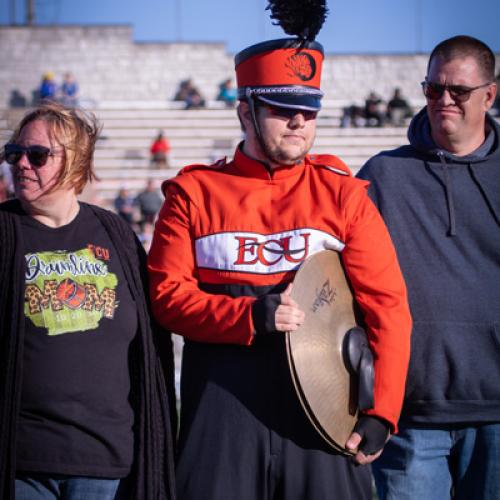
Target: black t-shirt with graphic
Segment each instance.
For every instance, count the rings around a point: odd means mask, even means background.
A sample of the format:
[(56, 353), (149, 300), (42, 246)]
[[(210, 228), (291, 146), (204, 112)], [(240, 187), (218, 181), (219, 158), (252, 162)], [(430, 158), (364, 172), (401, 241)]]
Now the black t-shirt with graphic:
[(116, 478), (124, 477), (129, 473), (133, 455), (133, 412), (130, 402), (129, 350), (137, 329), (137, 312), (115, 250), (105, 229), (89, 208), (81, 204), (78, 216), (68, 225), (58, 228), (47, 227), (29, 216), (23, 217), (22, 226), (27, 266), (25, 300), (25, 339), (21, 411), (18, 431), (17, 470), (24, 471)]

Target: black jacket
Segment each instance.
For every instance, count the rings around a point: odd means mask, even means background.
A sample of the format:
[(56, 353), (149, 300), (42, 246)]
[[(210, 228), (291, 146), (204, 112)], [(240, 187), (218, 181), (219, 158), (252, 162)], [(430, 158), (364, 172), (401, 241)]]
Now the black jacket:
[[(147, 279), (144, 251), (128, 224), (114, 214), (95, 206), (90, 206), (108, 233), (117, 251), (133, 298), (138, 308), (139, 334), (131, 365), (132, 403), (135, 415), (135, 451), (130, 483), (130, 500), (173, 500), (175, 487), (173, 461), (175, 422), (175, 405), (173, 352), (170, 336), (167, 332), (161, 331), (151, 322), (147, 291)], [(16, 432), (22, 384), (22, 367), (24, 336), (24, 301), (25, 263), (19, 217), (22, 213), (18, 201), (14, 200), (0, 204), (0, 499), (13, 500), (16, 462)], [(159, 351), (162, 355), (162, 360), (157, 356)]]

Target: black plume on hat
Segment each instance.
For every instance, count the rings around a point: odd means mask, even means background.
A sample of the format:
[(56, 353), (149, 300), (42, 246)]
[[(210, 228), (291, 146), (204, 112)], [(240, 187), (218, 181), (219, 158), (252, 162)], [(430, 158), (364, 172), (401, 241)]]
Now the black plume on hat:
[(313, 41), (320, 30), (325, 20), (328, 10), (326, 6), (326, 0), (270, 0), (266, 9), (271, 11), (271, 19), (278, 21), (273, 23), (275, 25), (280, 25), (288, 35), (296, 36), (304, 42), (309, 41)]

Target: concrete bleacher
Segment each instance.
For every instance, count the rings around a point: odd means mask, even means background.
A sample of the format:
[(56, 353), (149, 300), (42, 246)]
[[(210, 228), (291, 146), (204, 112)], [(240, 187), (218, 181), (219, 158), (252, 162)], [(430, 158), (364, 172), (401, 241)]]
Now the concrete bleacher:
[[(102, 132), (95, 151), (95, 167), (100, 180), (92, 187), (104, 204), (109, 205), (121, 186), (126, 186), (133, 192), (143, 189), (146, 179), (151, 178), (160, 181), (175, 175), (182, 166), (195, 163), (207, 164), (225, 156), (231, 157), (242, 136), (235, 109), (227, 109), (216, 106), (198, 110), (186, 110), (152, 101), (130, 103), (122, 102), (103, 103), (99, 108), (91, 109), (97, 116), (102, 126)], [(339, 128), (344, 101), (325, 101), (324, 107), (318, 116), (316, 141), (312, 152), (318, 154), (335, 154), (344, 160), (355, 174), (367, 159), (381, 150), (394, 148), (406, 142), (406, 129), (389, 127), (377, 128)], [(149, 146), (159, 130), (163, 130), (171, 143), (170, 165), (169, 169), (155, 169), (150, 167)], [(12, 128), (18, 121), (24, 110), (0, 110), (0, 138), (6, 140)]]
[[(96, 169), (100, 178), (99, 191), (103, 198), (110, 199), (122, 184), (135, 191), (143, 187), (146, 178), (164, 179), (175, 175), (180, 168), (186, 165), (196, 163), (206, 164), (224, 156), (231, 157), (242, 136), (235, 109), (180, 110), (174, 109), (97, 109), (96, 113), (103, 125), (102, 135), (98, 143), (95, 158)], [(333, 104), (321, 112), (318, 119), (317, 138), (312, 152), (319, 154), (326, 153), (339, 155), (355, 173), (367, 159), (381, 150), (394, 148), (406, 142), (406, 130), (402, 128), (339, 128), (341, 108)], [(159, 170), (150, 168), (149, 149), (152, 140), (159, 130), (163, 130), (171, 143), (170, 168)]]
[[(223, 43), (137, 43), (133, 41), (133, 30), (130, 25), (107, 26), (0, 26), (0, 140), (6, 140), (10, 129), (25, 110), (9, 109), (9, 102), (14, 91), (25, 97), (28, 103), (44, 72), (51, 70), (59, 81), (65, 72), (71, 71), (79, 82), (82, 105), (96, 113), (103, 126), (102, 136), (97, 145), (95, 164), (101, 180), (96, 186), (98, 195), (106, 202), (112, 198), (121, 185), (126, 184), (133, 192), (143, 187), (146, 178), (164, 179), (173, 175), (184, 165), (192, 163), (206, 163), (223, 156), (231, 156), (242, 135), (235, 111), (213, 101), (220, 82), (234, 73), (234, 55), (228, 53)], [(355, 173), (366, 159), (381, 150), (393, 148), (406, 142), (406, 130), (402, 128), (339, 128), (343, 107), (354, 103), (361, 104), (371, 89), (387, 100), (396, 86), (401, 87), (404, 95), (418, 108), (423, 101), (419, 84), (425, 73), (427, 54), (338, 55), (329, 53), (327, 49), (323, 68), (322, 87), (325, 92), (324, 107), (318, 118), (318, 134), (313, 152), (338, 154)], [(182, 110), (182, 104), (171, 101), (179, 82), (191, 77), (208, 101), (208, 110)], [(164, 170), (150, 170), (149, 165), (149, 146), (159, 130), (163, 130), (172, 144), (171, 168)]]
[[(196, 163), (210, 163), (223, 156), (231, 157), (242, 136), (235, 109), (222, 109), (184, 110), (161, 108), (152, 108), (146, 103), (141, 109), (137, 103), (130, 109), (102, 108), (95, 110), (104, 127), (96, 152), (96, 166), (101, 178), (100, 191), (106, 199), (123, 183), (133, 190), (139, 189), (144, 183), (145, 176), (162, 179), (175, 175), (179, 169), (185, 165)], [(369, 157), (384, 149), (390, 149), (406, 143), (406, 130), (402, 128), (340, 128), (340, 119), (344, 102), (327, 101), (318, 118), (317, 136), (313, 152), (319, 154), (326, 153), (339, 155), (355, 173)], [(170, 168), (165, 170), (149, 169), (149, 145), (159, 130), (163, 130), (171, 143)]]

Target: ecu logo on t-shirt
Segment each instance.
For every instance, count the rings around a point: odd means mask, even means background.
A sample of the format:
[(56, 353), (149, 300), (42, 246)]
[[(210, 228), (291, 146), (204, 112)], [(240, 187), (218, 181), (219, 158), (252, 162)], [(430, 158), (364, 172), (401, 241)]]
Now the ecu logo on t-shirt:
[(257, 274), (267, 274), (278, 273), (296, 270), (307, 257), (321, 250), (328, 249), (343, 251), (344, 244), (338, 239), (332, 235), (323, 231), (311, 228), (299, 228), (293, 230), (270, 234), (265, 234), (250, 232), (222, 232), (201, 237), (195, 241), (197, 267), (211, 269), (222, 271), (247, 272)]

